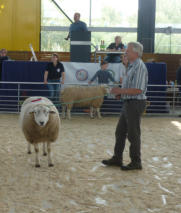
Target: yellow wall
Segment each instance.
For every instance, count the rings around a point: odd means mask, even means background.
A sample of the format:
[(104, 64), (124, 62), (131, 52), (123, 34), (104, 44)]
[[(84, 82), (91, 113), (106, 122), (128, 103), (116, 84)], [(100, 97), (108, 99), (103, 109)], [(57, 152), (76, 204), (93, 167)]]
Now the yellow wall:
[(29, 47), (30, 42), (32, 44), (35, 51), (39, 51), (40, 41), (40, 22), (41, 0), (0, 0), (0, 49), (2, 48), (6, 48), (7, 50), (16, 51), (23, 51), (30, 50)]

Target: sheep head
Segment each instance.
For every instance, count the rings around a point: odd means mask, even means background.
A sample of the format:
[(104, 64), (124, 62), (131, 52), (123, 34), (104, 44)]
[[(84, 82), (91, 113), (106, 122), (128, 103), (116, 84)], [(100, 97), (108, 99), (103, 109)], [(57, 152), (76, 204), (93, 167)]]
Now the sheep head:
[(49, 106), (41, 105), (37, 105), (39, 106), (35, 106), (31, 112), (29, 113), (34, 115), (34, 119), (37, 125), (41, 127), (47, 126), (46, 125), (49, 119), (49, 114), (55, 114), (55, 111), (52, 111)]

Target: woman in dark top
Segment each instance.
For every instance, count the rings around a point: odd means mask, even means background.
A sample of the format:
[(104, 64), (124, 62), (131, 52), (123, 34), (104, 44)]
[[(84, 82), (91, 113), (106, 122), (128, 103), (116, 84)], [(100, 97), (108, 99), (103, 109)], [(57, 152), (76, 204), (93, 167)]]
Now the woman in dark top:
[[(107, 49), (107, 50), (116, 51), (121, 51), (121, 50), (124, 51), (124, 45), (121, 40), (121, 37), (120, 36), (116, 36), (115, 38), (115, 42), (110, 44)], [(121, 53), (120, 55), (119, 52), (118, 53), (118, 54), (108, 54), (105, 58), (104, 60), (110, 63), (120, 63), (121, 61)]]
[[(53, 100), (57, 101), (59, 100), (60, 90), (60, 83), (64, 84), (65, 77), (65, 73), (63, 64), (60, 62), (59, 61), (59, 56), (55, 53), (52, 55), (51, 62), (47, 64), (47, 66), (45, 70), (44, 77), (44, 84), (47, 84), (50, 94), (50, 99)], [(50, 84), (52, 83), (57, 83), (55, 84)], [(61, 83), (60, 81), (61, 78)]]

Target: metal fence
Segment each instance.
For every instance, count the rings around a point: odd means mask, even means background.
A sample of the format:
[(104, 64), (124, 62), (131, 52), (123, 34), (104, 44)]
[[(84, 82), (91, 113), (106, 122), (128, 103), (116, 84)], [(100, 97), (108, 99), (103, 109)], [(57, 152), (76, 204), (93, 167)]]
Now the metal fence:
[[(44, 96), (50, 99), (48, 87), (41, 82), (0, 82), (0, 113), (19, 113), (23, 102), (27, 98), (33, 96)], [(151, 115), (170, 115), (172, 116), (181, 114), (181, 87), (174, 85), (148, 85), (147, 92), (147, 107), (144, 114)], [(122, 100), (118, 100), (112, 95), (107, 94), (104, 99), (104, 102), (101, 108), (102, 114), (119, 114), (121, 110), (122, 106)], [(89, 113), (89, 108), (78, 109), (80, 108), (73, 108), (72, 113), (75, 114), (84, 114)], [(91, 85), (85, 84), (66, 84), (62, 87), (77, 86), (87, 87)], [(61, 114), (61, 103), (58, 98), (54, 103)], [(111, 87), (120, 86), (118, 85), (109, 85), (111, 89)], [(95, 86), (94, 84), (90, 86)]]

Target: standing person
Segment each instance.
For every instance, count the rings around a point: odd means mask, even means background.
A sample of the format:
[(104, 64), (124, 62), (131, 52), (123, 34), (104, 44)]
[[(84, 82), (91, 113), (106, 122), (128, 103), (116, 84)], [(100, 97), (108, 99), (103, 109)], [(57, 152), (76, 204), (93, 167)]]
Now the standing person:
[(122, 73), (121, 77), (120, 78), (120, 85), (121, 83), (122, 85), (123, 77), (125, 74), (125, 70), (127, 69), (128, 65), (129, 61), (128, 63), (128, 59), (125, 53), (123, 56), (122, 54), (122, 62), (125, 68), (125, 69)]
[[(179, 98), (178, 100), (179, 100), (180, 103), (181, 93), (181, 57), (179, 60), (179, 66), (176, 72), (176, 79), (179, 91), (179, 96), (178, 94)], [(178, 116), (181, 117), (181, 115)]]
[(10, 60), (10, 57), (6, 54), (8, 53), (6, 49), (4, 48), (0, 50), (0, 60)]
[(3, 48), (3, 49), (0, 50), (0, 82), (2, 79), (2, 65), (3, 61), (8, 60), (10, 60), (10, 57), (7, 56), (7, 50)]
[[(51, 62), (47, 64), (47, 66), (45, 70), (44, 77), (44, 84), (47, 84), (50, 94), (51, 101), (52, 100), (57, 101), (59, 100), (60, 90), (60, 83), (64, 84), (65, 78), (65, 72), (63, 64), (59, 61), (59, 56), (55, 53), (52, 54)], [(58, 83), (56, 84), (50, 84), (52, 83)], [(61, 83), (60, 81), (61, 78)]]
[[(120, 36), (116, 36), (115, 38), (115, 42), (110, 44), (107, 49), (107, 50), (116, 51), (122, 51), (120, 50), (124, 51), (124, 44), (122, 42), (122, 38)], [(110, 63), (112, 62), (113, 63), (120, 63), (121, 61), (121, 54), (117, 53), (119, 54), (111, 54), (111, 53), (107, 55), (104, 59), (106, 61)]]
[[(126, 53), (129, 63), (128, 67), (126, 71), (126, 74), (123, 80), (122, 88), (113, 88), (111, 92), (117, 96), (121, 95), (123, 99), (123, 106), (121, 115), (115, 132), (116, 140), (114, 150), (114, 154), (112, 158), (108, 160), (103, 160), (102, 163), (106, 165), (113, 166), (120, 166), (122, 170), (127, 170), (142, 169), (141, 156), (141, 132), (140, 128), (141, 116), (144, 111), (146, 104), (146, 95), (148, 79), (148, 74), (147, 69), (141, 58), (143, 51), (143, 46), (138, 42), (130, 42), (127, 48)], [(127, 137), (130, 143), (130, 148), (129, 153), (132, 162), (125, 166), (123, 164), (123, 153), (125, 146), (126, 139)]]
[(98, 78), (98, 83), (101, 84), (108, 84), (109, 82), (109, 80), (113, 82), (115, 82), (114, 78), (112, 76), (108, 70), (107, 71), (108, 66), (108, 62), (104, 61), (101, 63), (101, 69), (97, 71), (90, 81), (89, 82), (90, 85), (94, 80)]
[[(178, 86), (181, 86), (181, 59), (179, 59), (179, 66), (176, 72), (176, 78)], [(179, 87), (179, 91), (181, 91), (181, 87)]]
[(85, 23), (81, 21), (80, 20), (80, 13), (77, 13), (77, 11), (74, 15), (74, 23), (71, 24), (69, 29), (69, 33), (66, 39), (65, 37), (65, 40), (68, 40), (70, 38), (71, 34), (71, 32), (76, 31), (88, 31), (86, 23)]

